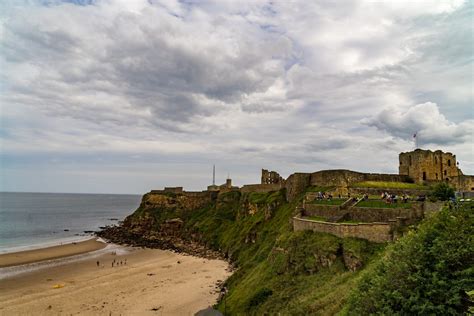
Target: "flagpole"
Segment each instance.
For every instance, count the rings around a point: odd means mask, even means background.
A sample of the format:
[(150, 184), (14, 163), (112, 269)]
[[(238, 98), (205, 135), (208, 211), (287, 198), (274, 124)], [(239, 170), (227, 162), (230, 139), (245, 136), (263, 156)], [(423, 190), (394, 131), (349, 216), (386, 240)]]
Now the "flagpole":
[(417, 137), (418, 131), (414, 133), (413, 138), (414, 138), (415, 150), (418, 148), (418, 139)]

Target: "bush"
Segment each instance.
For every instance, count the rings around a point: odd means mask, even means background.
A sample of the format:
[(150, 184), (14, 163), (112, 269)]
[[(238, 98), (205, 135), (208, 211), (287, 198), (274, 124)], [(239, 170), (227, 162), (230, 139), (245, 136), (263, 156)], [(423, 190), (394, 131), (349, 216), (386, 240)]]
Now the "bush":
[(455, 192), (453, 188), (451, 187), (446, 183), (442, 182), (434, 186), (431, 196), (432, 198), (443, 201), (446, 201), (455, 196)]
[(349, 304), (345, 312), (350, 315), (392, 315), (396, 314), (407, 315), (456, 315), (468, 313), (470, 302), (468, 294), (474, 287), (474, 218), (472, 206), (466, 205), (457, 210), (445, 209), (431, 218), (424, 221), (419, 227), (417, 232), (411, 232), (389, 247), (384, 257), (369, 269), (362, 278), (357, 288), (351, 296)]

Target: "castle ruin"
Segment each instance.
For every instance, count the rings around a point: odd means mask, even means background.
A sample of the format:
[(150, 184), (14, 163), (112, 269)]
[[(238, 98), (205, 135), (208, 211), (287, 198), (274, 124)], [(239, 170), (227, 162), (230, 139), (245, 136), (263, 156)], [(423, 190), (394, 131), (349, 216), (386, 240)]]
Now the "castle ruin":
[(426, 184), (444, 181), (455, 187), (457, 191), (474, 191), (474, 176), (464, 175), (458, 166), (458, 162), (456, 160), (456, 156), (449, 152), (445, 153), (440, 150), (433, 151), (429, 150), (416, 149), (415, 151), (400, 153), (399, 156), (399, 174), (406, 176), (416, 183), (421, 184)]
[(417, 149), (414, 151), (399, 154), (399, 174), (408, 176), (417, 183), (421, 183), (435, 181), (445, 181), (449, 182), (452, 178), (462, 175), (461, 170), (457, 167), (456, 156), (449, 152), (445, 153), (440, 150), (434, 151)]

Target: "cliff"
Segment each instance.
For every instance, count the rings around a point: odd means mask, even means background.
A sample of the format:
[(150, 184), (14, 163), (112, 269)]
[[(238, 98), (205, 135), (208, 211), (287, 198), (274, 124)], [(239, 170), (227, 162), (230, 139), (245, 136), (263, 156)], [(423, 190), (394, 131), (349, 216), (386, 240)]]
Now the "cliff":
[[(289, 179), (288, 184), (298, 189), (288, 193), (284, 188), (278, 191), (242, 193), (238, 191), (217, 194), (197, 195), (182, 193), (151, 192), (144, 195), (140, 206), (121, 226), (104, 230), (99, 235), (119, 243), (169, 249), (212, 258), (226, 258), (238, 268), (225, 285), (229, 289), (225, 299), (219, 303), (218, 308), (225, 309), (228, 315), (273, 313), (280, 312), (284, 314), (305, 313), (318, 310), (328, 314), (336, 313), (344, 305), (350, 289), (358, 278), (358, 272), (385, 246), (358, 239), (343, 239), (327, 234), (306, 231), (294, 232), (290, 223), (296, 207), (302, 200), (304, 189), (310, 178), (304, 175)], [(287, 202), (287, 196), (291, 196), (291, 202)]]

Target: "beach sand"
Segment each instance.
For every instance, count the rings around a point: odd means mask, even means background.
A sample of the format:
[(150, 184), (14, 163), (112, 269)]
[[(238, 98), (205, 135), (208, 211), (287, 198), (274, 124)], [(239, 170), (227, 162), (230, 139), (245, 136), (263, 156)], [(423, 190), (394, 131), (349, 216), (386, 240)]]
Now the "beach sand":
[[(129, 252), (120, 251), (116, 253), (107, 251), (99, 256), (79, 261), (75, 261), (22, 274), (0, 280), (0, 315), (161, 315), (190, 315), (215, 303), (218, 296), (217, 282), (225, 280), (231, 273), (227, 262), (219, 260), (211, 260), (179, 254), (168, 251), (153, 249), (126, 248)], [(122, 264), (111, 266), (114, 259)], [(100, 266), (96, 267), (99, 260)]]
[(97, 241), (97, 238), (93, 238), (88, 240), (44, 248), (4, 254), (0, 254), (0, 268), (30, 263), (59, 258), (85, 253), (101, 249), (106, 247), (105, 243)]

